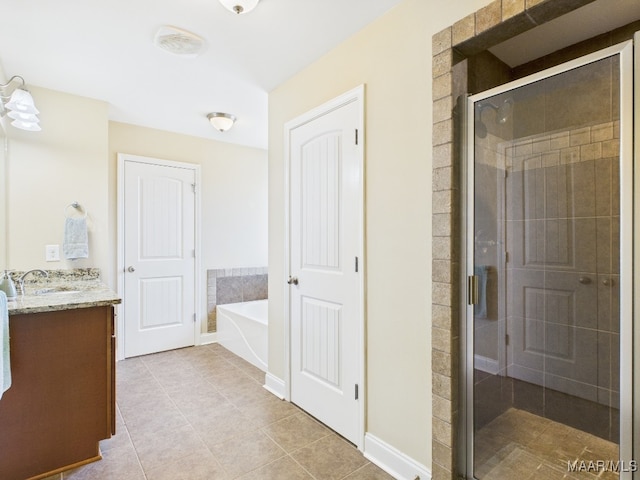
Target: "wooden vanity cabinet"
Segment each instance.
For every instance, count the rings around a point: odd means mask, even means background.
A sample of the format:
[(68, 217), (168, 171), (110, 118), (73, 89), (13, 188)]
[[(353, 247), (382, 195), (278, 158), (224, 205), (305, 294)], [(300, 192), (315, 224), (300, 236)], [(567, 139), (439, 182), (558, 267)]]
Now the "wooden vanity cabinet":
[(42, 478), (101, 458), (98, 442), (115, 434), (115, 356), (114, 318), (113, 305), (48, 312), (10, 315), (10, 344), (12, 385), (0, 400), (0, 480), (21, 480)]

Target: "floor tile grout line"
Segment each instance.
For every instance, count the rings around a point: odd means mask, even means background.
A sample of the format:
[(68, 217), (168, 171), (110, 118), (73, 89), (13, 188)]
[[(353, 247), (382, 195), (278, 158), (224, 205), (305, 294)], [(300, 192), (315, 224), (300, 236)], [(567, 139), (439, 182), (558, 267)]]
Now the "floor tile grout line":
[[(193, 426), (193, 425), (157, 377), (151, 372), (152, 376), (159, 382), (164, 391), (183, 416), (187, 422), (194, 430), (199, 439), (201, 440), (205, 447), (211, 454), (228, 476), (231, 476), (230, 472), (227, 470), (219, 459), (204, 440), (201, 434)], [(215, 388), (217, 392), (244, 415), (240, 406), (232, 402), (232, 397), (223, 391), (217, 386), (205, 378), (204, 380)], [(245, 377), (259, 385), (259, 382), (245, 372), (239, 367), (222, 356), (220, 356), (224, 362), (228, 363), (227, 367), (229, 367), (240, 372)], [(283, 452), (283, 456), (278, 458), (283, 458), (288, 454), (286, 450), (273, 439), (264, 432), (262, 430), (263, 427), (257, 427), (256, 431), (262, 432), (264, 434)], [(242, 435), (242, 433), (239, 433), (225, 440), (228, 441), (234, 439)]]
[[(121, 414), (123, 422), (123, 425), (127, 432), (127, 434), (132, 445), (135, 456), (143, 476), (145, 480), (148, 480), (147, 472), (144, 467), (140, 459), (138, 449), (129, 429), (127, 422), (119, 406), (117, 400), (116, 402), (117, 407)], [(166, 392), (163, 387), (143, 359), (141, 361), (148, 373), (160, 386), (166, 395)], [(117, 374), (117, 365), (116, 367), (116, 376)]]
[(347, 474), (339, 480), (344, 480), (348, 477), (369, 466), (372, 462), (371, 462), (367, 460), (365, 464), (351, 472)]
[[(180, 413), (189, 426), (190, 426), (204, 447), (212, 456), (215, 460), (225, 472), (226, 476), (230, 477), (230, 474), (219, 459), (204, 440), (202, 436), (192, 424), (166, 389), (162, 383), (146, 364), (145, 365), (150, 374), (159, 385), (172, 403)], [(135, 453), (146, 480), (147, 478), (147, 473), (139, 458), (137, 449), (133, 440), (129, 434)], [(222, 394), (217, 386), (212, 384), (205, 379), (209, 383), (220, 393)], [(189, 455), (185, 455), (185, 456), (170, 463), (174, 463)]]
[[(146, 480), (147, 477), (146, 474), (139, 457), (138, 452), (136, 448), (128, 428), (126, 425), (124, 418), (120, 412), (120, 416), (122, 417), (122, 427), (125, 431), (131, 448), (136, 458), (136, 460)], [(116, 411), (120, 411), (120, 408), (116, 401)]]
[(296, 451), (289, 453), (289, 457), (307, 473), (313, 480), (317, 480), (317, 477), (316, 477), (306, 468), (299, 462), (298, 462), (296, 458), (290, 455)]
[[(127, 432), (127, 435), (131, 444), (134, 453), (136, 457), (136, 461), (137, 461), (143, 476), (145, 480), (148, 480), (148, 478), (146, 470), (145, 470), (139, 457), (139, 455), (129, 431), (125, 423), (124, 427)], [(124, 418), (123, 421), (124, 423)]]
[[(264, 435), (283, 452), (283, 455), (264, 465), (262, 465), (248, 472), (242, 474), (237, 477), (237, 479), (247, 474), (265, 467), (283, 458), (290, 457), (289, 452), (264, 430), (266, 427), (293, 415), (293, 414), (268, 424), (258, 427), (257, 431), (262, 433)], [(230, 394), (224, 392), (214, 385), (214, 386), (223, 397), (227, 399), (227, 401), (236, 408), (244, 415), (242, 412), (242, 407), (233, 402)], [(241, 368), (226, 359), (223, 359), (233, 367), (238, 370), (246, 377), (253, 381), (259, 385), (261, 384), (256, 379), (249, 375)], [(211, 452), (214, 458), (218, 459), (213, 452)], [(230, 438), (237, 438), (239, 435)], [(226, 474), (230, 473), (225, 469)], [(205, 444), (210, 451), (209, 446)], [(221, 465), (224, 470), (224, 466), (221, 463)]]
[(265, 430), (266, 428), (289, 418), (296, 415), (290, 415), (292, 416), (285, 417), (273, 423), (264, 426), (259, 429), (273, 441), (289, 455), (294, 452), (306, 447), (309, 445), (325, 438), (333, 433), (329, 430), (326, 434), (319, 438), (302, 445), (291, 451), (285, 450), (285, 448)]

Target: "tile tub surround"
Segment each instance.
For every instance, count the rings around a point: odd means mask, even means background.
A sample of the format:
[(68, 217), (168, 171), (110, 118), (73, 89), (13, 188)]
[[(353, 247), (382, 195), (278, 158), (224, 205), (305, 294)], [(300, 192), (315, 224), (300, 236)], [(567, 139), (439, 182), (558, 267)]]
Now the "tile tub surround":
[(213, 269), (207, 271), (207, 301), (208, 323), (208, 333), (217, 331), (216, 316), (216, 305), (268, 299), (268, 267), (241, 267), (239, 268)]
[[(453, 107), (460, 95), (478, 92), (497, 85), (486, 78), (493, 73), (491, 69), (468, 71), (474, 56), (501, 42), (588, 4), (592, 0), (523, 0), (519, 1), (496, 0), (432, 36), (433, 117), (432, 122), (432, 196), (433, 200), (432, 225), (432, 399), (433, 406), (432, 423), (432, 474), (434, 480), (457, 479), (458, 460), (456, 451), (461, 440), (458, 426), (459, 412), (459, 336), (461, 289), (460, 282), (460, 220), (462, 214), (460, 187), (460, 158), (456, 136)], [(534, 70), (539, 70), (630, 38), (623, 30), (599, 36), (600, 43), (587, 41), (554, 54), (535, 65), (535, 61), (530, 63)], [(482, 89), (475, 89), (471, 82), (482, 83)], [(534, 73), (522, 70), (521, 74)]]

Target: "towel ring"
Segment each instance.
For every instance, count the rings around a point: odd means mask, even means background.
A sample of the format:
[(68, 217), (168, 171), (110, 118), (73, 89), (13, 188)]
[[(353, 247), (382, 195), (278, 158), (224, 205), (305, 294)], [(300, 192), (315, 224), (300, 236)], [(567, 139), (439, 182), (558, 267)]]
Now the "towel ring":
[(83, 209), (81, 205), (76, 201), (66, 206), (64, 210), (64, 214), (66, 218), (72, 218), (73, 212), (73, 210), (70, 211), (69, 208), (72, 208), (79, 211), (80, 212), (84, 212), (84, 215), (80, 218), (86, 218), (87, 216), (87, 211)]

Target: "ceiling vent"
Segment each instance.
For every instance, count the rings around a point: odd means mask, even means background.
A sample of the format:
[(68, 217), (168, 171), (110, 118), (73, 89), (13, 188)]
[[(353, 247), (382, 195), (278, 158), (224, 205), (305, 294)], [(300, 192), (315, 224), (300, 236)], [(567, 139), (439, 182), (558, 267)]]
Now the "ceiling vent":
[(156, 46), (172, 54), (188, 57), (196, 57), (204, 50), (205, 42), (203, 38), (191, 32), (171, 26), (162, 26), (155, 35), (154, 42)]

